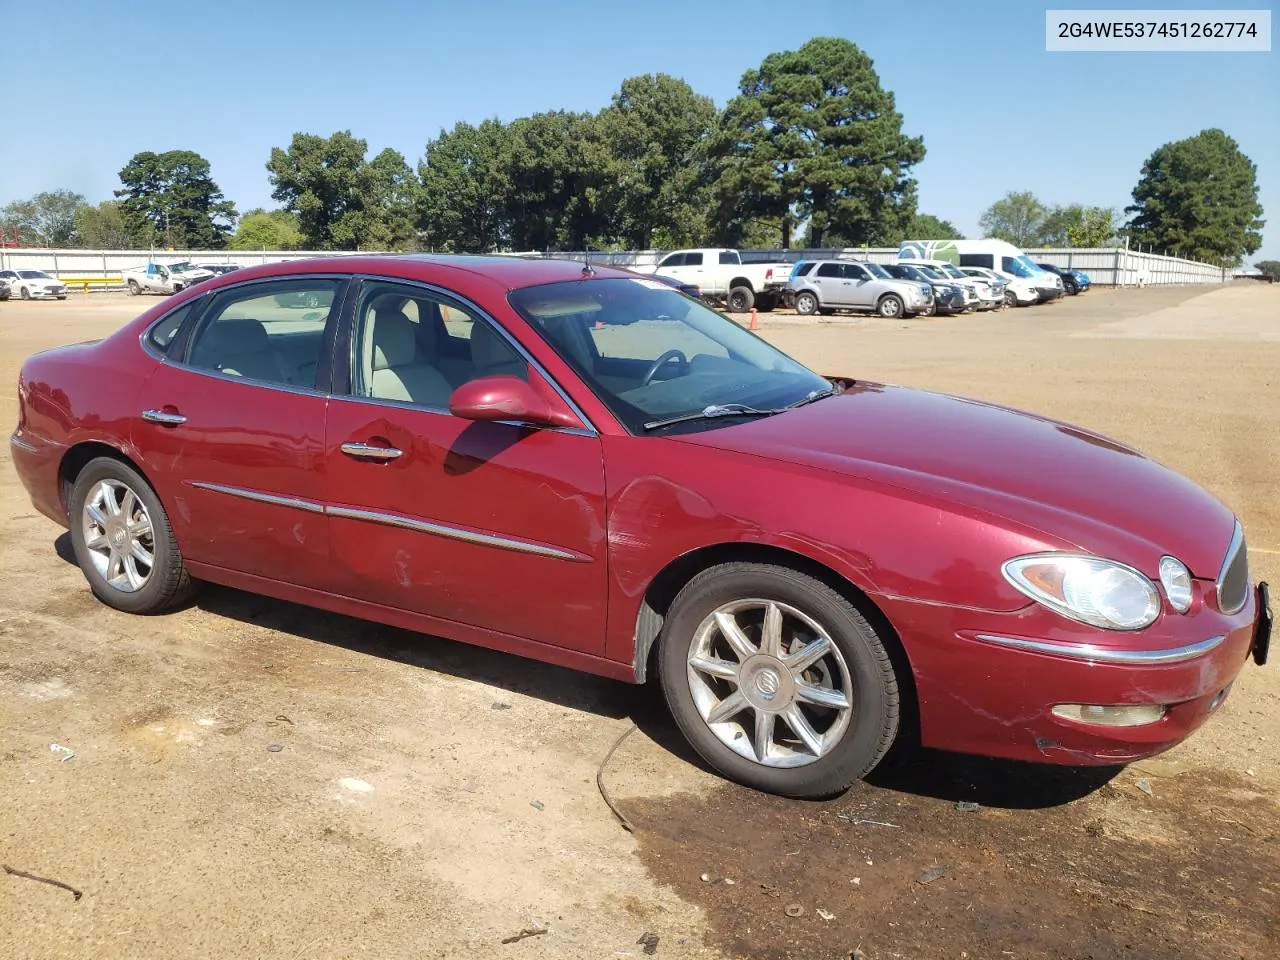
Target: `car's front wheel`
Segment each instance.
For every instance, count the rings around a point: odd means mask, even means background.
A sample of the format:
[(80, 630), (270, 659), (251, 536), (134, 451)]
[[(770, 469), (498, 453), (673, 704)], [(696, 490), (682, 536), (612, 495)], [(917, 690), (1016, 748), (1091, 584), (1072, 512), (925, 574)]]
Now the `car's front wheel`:
[(1016, 307), (1018, 304), (1016, 295), (1011, 291), (1006, 291), (1004, 295), (1004, 307), (1009, 308)]
[(76, 477), (70, 498), (69, 521), (74, 554), (94, 594), (106, 604), (127, 612), (145, 614), (162, 612), (184, 602), (193, 587), (164, 508), (146, 480), (128, 465), (107, 456), (90, 461)]
[(877, 312), (883, 318), (890, 319), (902, 316), (904, 309), (903, 301), (896, 295), (890, 294), (883, 297), (879, 302), (877, 306)]
[(833, 796), (870, 772), (893, 744), (899, 725), (899, 688), (891, 660), (878, 633), (847, 599), (820, 581), (785, 567), (754, 563), (728, 563), (707, 570), (693, 578), (675, 598), (660, 637), (659, 670), (665, 696), (677, 724), (699, 755), (722, 775), (755, 789), (790, 797)]
[(30, 300), (31, 296), (28, 287), (27, 289), (25, 286), (20, 289), (20, 295), (22, 300)]

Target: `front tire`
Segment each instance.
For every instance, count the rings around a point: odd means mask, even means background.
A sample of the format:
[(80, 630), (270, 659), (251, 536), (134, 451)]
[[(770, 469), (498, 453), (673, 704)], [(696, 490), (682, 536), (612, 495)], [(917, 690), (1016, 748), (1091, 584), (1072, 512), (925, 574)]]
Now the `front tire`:
[(795, 309), (798, 314), (805, 316), (810, 316), (816, 313), (819, 309), (819, 305), (816, 297), (813, 293), (807, 292), (802, 292), (795, 297)]
[(22, 300), (31, 300), (29, 289), (24, 286), (20, 290), (20, 296)]
[(736, 313), (746, 313), (750, 311), (755, 301), (755, 296), (751, 288), (744, 286), (739, 286), (731, 289), (728, 296), (728, 304), (729, 312)]
[(109, 606), (127, 612), (139, 614), (161, 613), (178, 605), (188, 598), (194, 588), (163, 506), (145, 479), (131, 467), (111, 457), (98, 457), (88, 463), (77, 476), (69, 500), (69, 521), (74, 554), (94, 595)]
[(1007, 308), (1012, 308), (1017, 306), (1018, 304), (1016, 295), (1011, 291), (1006, 291), (1004, 295), (1004, 306)]
[(847, 599), (822, 582), (786, 567), (737, 562), (716, 566), (695, 576), (675, 598), (659, 639), (659, 671), (663, 690), (675, 721), (698, 754), (721, 775), (755, 789), (784, 796), (809, 798), (835, 795), (871, 772), (892, 746), (899, 727), (900, 694), (896, 676), (884, 643), (871, 625)]
[(887, 319), (894, 319), (902, 316), (905, 308), (902, 300), (897, 295), (889, 294), (882, 298), (877, 305), (877, 312), (880, 317)]

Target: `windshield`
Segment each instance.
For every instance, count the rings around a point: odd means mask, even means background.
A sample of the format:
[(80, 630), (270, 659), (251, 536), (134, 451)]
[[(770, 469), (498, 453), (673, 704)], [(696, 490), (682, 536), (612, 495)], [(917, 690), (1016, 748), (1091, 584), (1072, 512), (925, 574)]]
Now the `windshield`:
[(1016, 257), (1002, 257), (1002, 265), (1005, 272), (1021, 278), (1034, 278), (1039, 276), (1044, 272), (1024, 255)]
[(934, 265), (933, 269), (946, 277), (958, 279), (967, 279), (966, 275), (953, 265), (949, 263)]
[(933, 268), (925, 265), (921, 265), (912, 268), (921, 275), (921, 279), (932, 281), (946, 279), (943, 275)]
[(17, 271), (19, 278), (32, 280), (43, 279), (49, 280), (53, 279), (51, 276), (41, 271), (33, 271), (26, 270), (22, 271)]
[(872, 275), (878, 279), (892, 279), (892, 275), (882, 266), (877, 263), (865, 262), (861, 265), (869, 271)]
[(189, 262), (180, 262), (168, 265), (169, 270), (174, 273), (188, 272), (196, 268)]
[(927, 282), (931, 279), (917, 266), (900, 263), (888, 268), (891, 275), (901, 278), (913, 280), (920, 282)]
[[(831, 388), (830, 383), (721, 314), (648, 278), (612, 278), (562, 282), (518, 289), (509, 294), (509, 302), (555, 349), (631, 432), (642, 433), (645, 423), (698, 413), (708, 407), (732, 404), (773, 410)], [(707, 420), (703, 425), (729, 426), (740, 419)]]

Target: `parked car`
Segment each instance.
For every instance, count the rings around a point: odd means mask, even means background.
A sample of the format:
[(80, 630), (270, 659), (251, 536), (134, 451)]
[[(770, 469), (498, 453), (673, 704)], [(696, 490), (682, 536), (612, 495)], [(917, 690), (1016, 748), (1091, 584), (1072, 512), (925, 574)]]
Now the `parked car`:
[(694, 284), (685, 282), (677, 279), (673, 277), (661, 274), (653, 274), (650, 278), (671, 287), (686, 295), (697, 299), (701, 299), (701, 295), (700, 288)]
[(240, 265), (230, 264), (198, 264), (197, 268), (206, 271), (213, 275), (218, 276), (224, 275), (241, 269)]
[(875, 313), (887, 319), (931, 312), (934, 304), (933, 289), (929, 283), (896, 279), (877, 264), (842, 260), (822, 260), (799, 262), (788, 280), (787, 296), (799, 314), (829, 313), (839, 309)]
[(11, 294), (10, 291), (9, 281), (1, 276), (0, 278), (0, 301), (7, 300), (9, 299)]
[(1063, 295), (1062, 279), (1055, 274), (1043, 270), (1015, 246), (1005, 241), (990, 238), (977, 240), (903, 241), (899, 248), (899, 259), (942, 259), (957, 262), (960, 267), (973, 266), (994, 270), (1010, 280), (1010, 289), (1014, 289), (1019, 302), (1023, 302), (1023, 288), (1035, 288), (1037, 302), (1052, 300)]
[(1047, 262), (1037, 262), (1037, 266), (1049, 273), (1057, 275), (1061, 279), (1065, 295), (1074, 296), (1080, 294), (1081, 288), (1072, 271)]
[(22, 300), (41, 299), (54, 299), (63, 300), (67, 299), (67, 288), (64, 283), (44, 271), (34, 270), (2, 270), (0, 274), (0, 280), (6, 281), (10, 289), (10, 297), (16, 293)]
[(210, 271), (196, 267), (188, 261), (182, 261), (170, 264), (150, 263), (142, 267), (126, 269), (122, 271), (122, 278), (130, 294), (135, 296), (144, 293), (160, 293), (168, 295), (176, 293), (214, 276)]
[(1026, 306), (1040, 302), (1039, 292), (1034, 283), (1028, 280), (1009, 276), (988, 268), (967, 266), (959, 266), (959, 270), (966, 275), (989, 280), (992, 284), (1002, 284), (1003, 298), (1005, 307)]
[[(90, 590), (107, 605), (140, 615), (174, 608), (204, 580), (633, 682), (659, 681), (678, 726), (705, 761), (725, 776), (765, 791), (801, 797), (830, 795), (871, 771), (897, 739), (905, 716), (925, 746), (1040, 762), (1112, 765), (1155, 754), (1186, 738), (1220, 706), (1248, 657), (1265, 663), (1271, 634), (1267, 587), (1250, 579), (1243, 529), (1231, 510), (1195, 484), (1130, 447), (1058, 421), (993, 405), (810, 370), (711, 308), (625, 271), (559, 260), (355, 256), (249, 267), (158, 304), (107, 338), (37, 353), (22, 364), (11, 459), (37, 510), (64, 526)], [(303, 316), (274, 302), (281, 292), (314, 295), (331, 308)]]
[(651, 271), (635, 268), (639, 272), (653, 272), (697, 286), (703, 297), (724, 301), (729, 311), (737, 313), (749, 312), (754, 306), (762, 312), (772, 311), (778, 303), (793, 264), (784, 262), (744, 263), (738, 250), (729, 249), (704, 248), (678, 251), (667, 254)]
[(955, 264), (945, 260), (913, 260), (909, 261), (914, 265), (926, 266), (946, 279), (959, 284), (965, 292), (965, 309), (983, 310), (992, 309), (1000, 305), (1000, 300), (994, 297), (990, 288), (990, 284), (961, 272)]
[(881, 265), (886, 272), (896, 279), (932, 285), (935, 312), (939, 314), (963, 313), (967, 308), (965, 291), (962, 285), (948, 279), (927, 266), (900, 261)]

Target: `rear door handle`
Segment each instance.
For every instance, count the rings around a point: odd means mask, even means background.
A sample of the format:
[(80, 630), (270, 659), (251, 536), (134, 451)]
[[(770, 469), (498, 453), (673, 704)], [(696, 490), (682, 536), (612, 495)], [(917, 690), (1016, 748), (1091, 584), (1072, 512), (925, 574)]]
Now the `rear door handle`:
[(372, 446), (362, 442), (350, 442), (342, 444), (340, 448), (343, 453), (349, 456), (362, 459), (385, 460), (393, 460), (402, 456), (402, 450), (392, 447)]
[(158, 410), (151, 409), (143, 411), (141, 415), (145, 421), (168, 426), (175, 426), (184, 424), (187, 419), (184, 415)]

